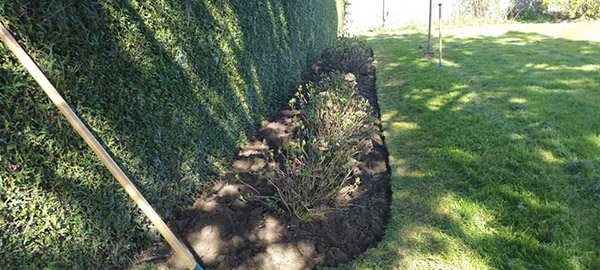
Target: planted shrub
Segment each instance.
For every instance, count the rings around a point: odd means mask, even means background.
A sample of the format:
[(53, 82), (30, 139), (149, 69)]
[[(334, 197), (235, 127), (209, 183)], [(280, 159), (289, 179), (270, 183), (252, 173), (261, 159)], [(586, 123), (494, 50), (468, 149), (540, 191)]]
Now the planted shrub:
[(328, 148), (332, 143), (332, 150), (341, 150), (337, 148), (345, 145), (354, 146), (369, 140), (374, 129), (371, 109), (367, 101), (357, 93), (354, 74), (343, 76), (339, 74), (333, 74), (324, 77), (316, 87), (308, 85), (306, 91), (298, 91), (290, 103), (297, 115), (293, 120), (301, 127), (297, 135), (303, 138), (311, 140), (317, 140), (323, 149)]
[(336, 196), (341, 187), (352, 177), (352, 171), (349, 164), (354, 159), (359, 159), (361, 154), (367, 153), (372, 149), (371, 136), (375, 131), (374, 120), (370, 106), (366, 100), (359, 96), (356, 90), (354, 81), (344, 81), (344, 77), (339, 74), (324, 77), (318, 84), (310, 84), (300, 88), (290, 103), (294, 113), (292, 120), (298, 128), (290, 141), (283, 146), (278, 153), (283, 160), (271, 168), (272, 172), (267, 177), (271, 184), (276, 188), (278, 197), (287, 212), (300, 218), (306, 218), (321, 212), (320, 208), (329, 204)]
[(323, 61), (330, 67), (335, 70), (347, 73), (362, 74), (367, 72), (369, 59), (373, 57), (373, 52), (361, 39), (354, 37), (341, 36), (337, 41), (335, 45), (325, 50), (322, 57)]

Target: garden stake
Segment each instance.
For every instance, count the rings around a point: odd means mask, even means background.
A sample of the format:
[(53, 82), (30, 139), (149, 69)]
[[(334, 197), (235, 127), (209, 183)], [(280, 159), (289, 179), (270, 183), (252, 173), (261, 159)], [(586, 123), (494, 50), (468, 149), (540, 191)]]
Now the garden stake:
[(437, 4), (439, 5), (439, 66), (441, 69), (442, 65), (442, 3)]
[(59, 109), (73, 127), (108, 169), (121, 185), (132, 199), (156, 227), (173, 249), (180, 257), (189, 269), (202, 270), (202, 268), (195, 260), (193, 256), (190, 252), (177, 238), (129, 179), (96, 139), (70, 107), (38, 67), (7, 30), (0, 21), (0, 36), (7, 48), (11, 50), (21, 63), (40, 86), (46, 94)]
[(434, 56), (433, 52), (431, 49), (431, 31), (432, 13), (432, 0), (430, 0), (429, 3), (429, 15), (428, 40), (427, 52), (425, 53), (424, 57), (429, 60)]

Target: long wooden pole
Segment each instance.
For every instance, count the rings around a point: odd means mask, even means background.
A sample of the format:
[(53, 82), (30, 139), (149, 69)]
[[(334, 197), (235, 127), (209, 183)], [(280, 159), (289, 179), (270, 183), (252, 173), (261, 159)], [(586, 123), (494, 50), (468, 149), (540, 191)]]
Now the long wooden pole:
[(428, 41), (427, 54), (433, 55), (433, 53), (431, 49), (431, 32), (432, 14), (432, 0), (430, 0), (429, 3), (429, 18), (428, 37)]
[(439, 66), (441, 69), (442, 65), (442, 3), (437, 4), (439, 5)]
[(127, 193), (154, 225), (174, 250), (181, 258), (189, 269), (202, 269), (188, 249), (181, 243), (143, 196), (137, 189), (87, 128), (62, 97), (39, 68), (8, 31), (0, 21), (0, 36), (5, 45), (13, 52), (20, 62), (27, 70), (40, 86), (47, 95), (67, 119), (68, 121), (108, 169), (121, 185)]

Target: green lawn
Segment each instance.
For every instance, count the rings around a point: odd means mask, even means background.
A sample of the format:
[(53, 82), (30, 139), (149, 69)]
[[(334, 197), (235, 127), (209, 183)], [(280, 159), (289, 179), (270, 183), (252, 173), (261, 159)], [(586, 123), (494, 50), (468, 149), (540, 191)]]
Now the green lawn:
[(393, 174), (392, 180), (393, 200), (390, 220), (385, 237), (377, 247), (370, 250), (353, 264), (340, 267), (348, 269), (600, 269), (600, 30), (600, 22), (570, 24), (504, 25), (448, 30), (444, 42), (444, 68), (437, 68), (437, 61), (422, 60), (427, 35), (421, 33), (376, 33), (367, 37), (376, 54), (378, 65), (378, 92)]

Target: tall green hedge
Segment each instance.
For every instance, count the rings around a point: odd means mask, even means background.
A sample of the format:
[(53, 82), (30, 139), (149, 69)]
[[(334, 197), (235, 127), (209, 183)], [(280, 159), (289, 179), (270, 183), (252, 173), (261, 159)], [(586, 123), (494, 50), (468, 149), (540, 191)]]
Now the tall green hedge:
[[(0, 0), (0, 19), (33, 58), (160, 214), (168, 220), (178, 211), (189, 205), (197, 194), (224, 169), (260, 122), (274, 112), (297, 82), (301, 72), (335, 39), (338, 28), (336, 0), (180, 0), (132, 1)], [(150, 246), (161, 238), (49, 100), (4, 46), (0, 46), (0, 269), (115, 269), (130, 265), (136, 253)]]

